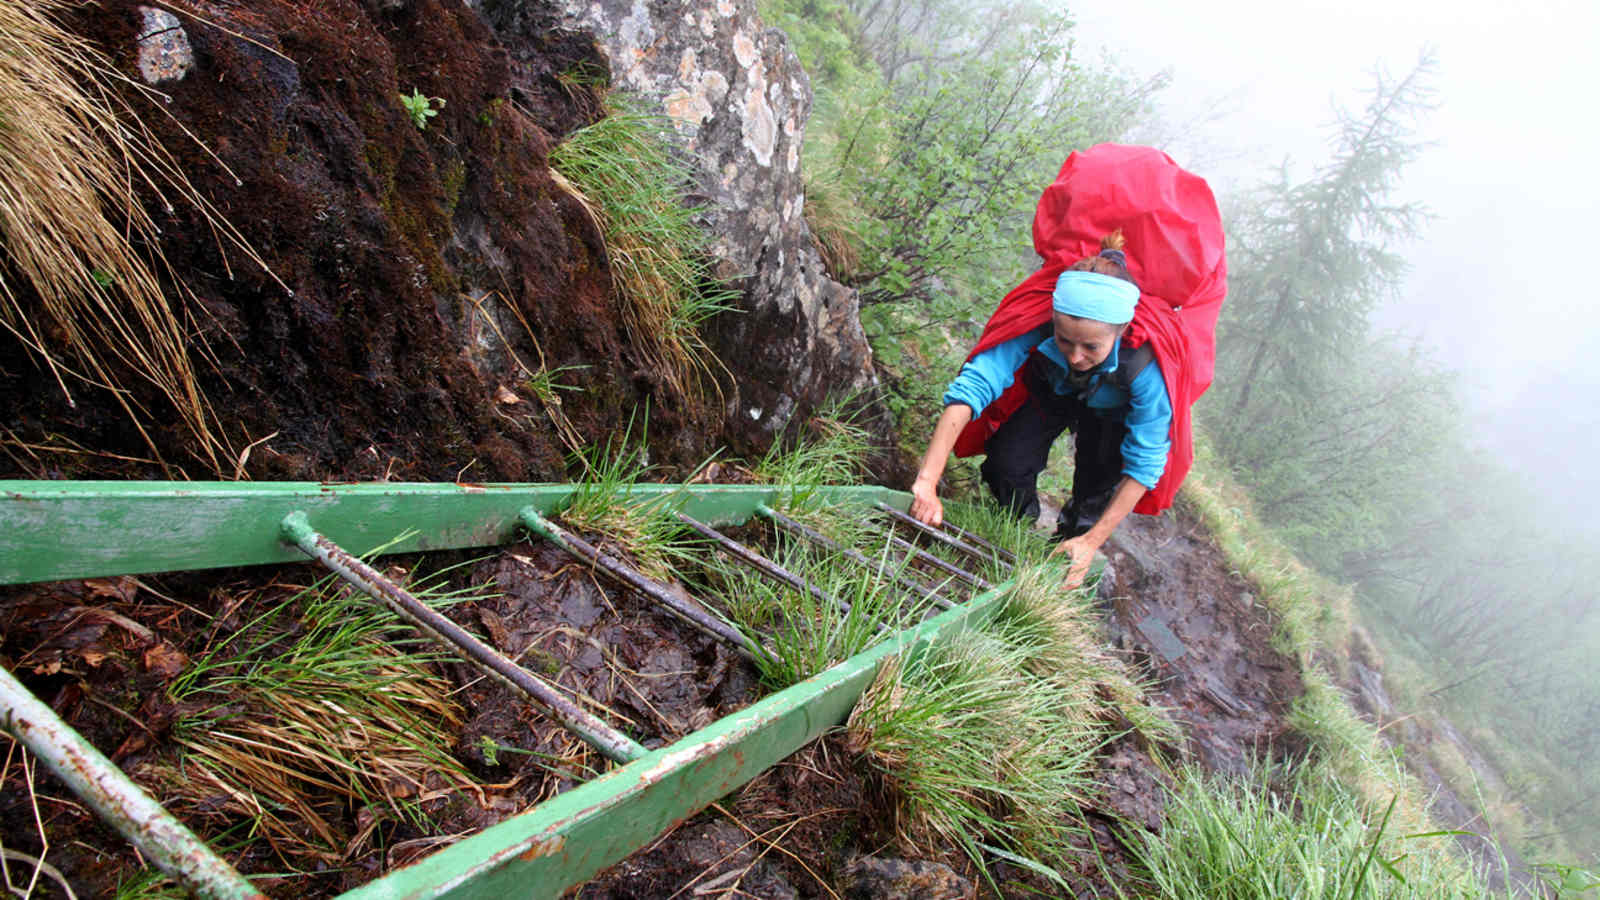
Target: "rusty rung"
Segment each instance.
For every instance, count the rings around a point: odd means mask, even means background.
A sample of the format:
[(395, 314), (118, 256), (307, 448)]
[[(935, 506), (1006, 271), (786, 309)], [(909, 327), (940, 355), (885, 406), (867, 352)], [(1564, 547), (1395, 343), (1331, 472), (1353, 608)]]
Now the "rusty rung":
[(874, 572), (880, 577), (887, 576), (891, 584), (914, 600), (931, 600), (946, 610), (955, 605), (941, 595), (938, 587), (928, 585), (904, 572), (892, 573), (853, 549), (845, 547), (813, 529), (764, 504), (757, 506), (757, 513), (768, 518), (786, 530), (796, 534), (830, 552), (836, 553)]
[(981, 577), (966, 571), (938, 557), (891, 533), (890, 540), (892, 545), (909, 553), (916, 560), (939, 569), (950, 575), (960, 579), (977, 590), (988, 590), (993, 586)]
[(909, 526), (942, 542), (980, 562), (986, 563), (992, 561), (991, 557), (967, 543), (946, 533), (941, 529), (927, 524), (880, 500), (876, 505), (878, 509), (887, 513), (895, 520)]
[(452, 649), (468, 663), (544, 709), (565, 728), (574, 733), (610, 759), (622, 764), (646, 755), (647, 749), (581, 708), (550, 685), (490, 647), (469, 632), (427, 606), (404, 589), (311, 528), (307, 515), (297, 510), (282, 521), (284, 539), (442, 645)]
[[(58, 717), (53, 709), (35, 696), (4, 667), (0, 665), (0, 732), (10, 734), (102, 817), (124, 835), (150, 861), (194, 895), (219, 900), (265, 900), (264, 895), (88, 741)], [(21, 889), (11, 888), (19, 896), (27, 896)]]
[(847, 613), (850, 609), (848, 602), (832, 596), (810, 581), (792, 573), (775, 562), (711, 527), (681, 512), (676, 512), (678, 520), (699, 534), (713, 541), (719, 548), (767, 576), (798, 591), (806, 592), (825, 605), (834, 606)]
[(1006, 549), (995, 545), (980, 535), (947, 522), (942, 526), (958, 538), (969, 543), (979, 549), (987, 552), (1007, 565), (1014, 568), (1017, 562), (1015, 555)]
[(735, 652), (752, 663), (756, 662), (758, 651), (770, 658), (771, 654), (727, 623), (705, 611), (679, 587), (678, 591), (639, 572), (619, 559), (605, 553), (581, 538), (542, 516), (530, 505), (521, 511), (520, 517), (527, 527), (569, 553), (589, 563), (643, 596), (659, 604), (688, 623), (727, 645)]

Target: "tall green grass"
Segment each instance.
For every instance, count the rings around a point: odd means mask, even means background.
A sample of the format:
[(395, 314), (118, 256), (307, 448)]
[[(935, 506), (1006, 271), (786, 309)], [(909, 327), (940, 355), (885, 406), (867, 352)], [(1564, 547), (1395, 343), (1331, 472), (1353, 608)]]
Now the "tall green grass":
[(704, 386), (724, 367), (701, 337), (700, 326), (709, 317), (734, 308), (737, 293), (718, 281), (709, 264), (711, 238), (696, 221), (698, 210), (683, 203), (693, 183), (691, 171), (672, 147), (666, 118), (641, 112), (637, 106), (613, 94), (607, 101), (607, 115), (593, 124), (573, 133), (550, 153), (550, 163), (560, 183), (586, 205), (603, 233), (614, 283), (623, 300), (624, 322), (635, 348), (645, 357), (645, 370), (656, 374), (678, 396), (694, 401), (704, 400)]
[(585, 478), (577, 483), (559, 517), (572, 529), (588, 533), (609, 552), (632, 556), (641, 572), (662, 582), (674, 580), (681, 569), (703, 558), (704, 549), (696, 540), (684, 537), (685, 527), (676, 520), (669, 498), (642, 501), (633, 496), (634, 485), (646, 480), (652, 470), (647, 457), (646, 422), (635, 442), (632, 420), (624, 433), (590, 445), (582, 452), (573, 454), (573, 464), (585, 471)]
[(752, 475), (759, 482), (778, 486), (783, 490), (778, 503), (785, 506), (804, 507), (810, 503), (818, 486), (859, 483), (865, 471), (865, 463), (872, 446), (870, 432), (850, 409), (851, 398), (833, 398), (819, 406), (807, 420), (800, 435), (792, 437), (780, 436), (751, 468)]
[(805, 547), (791, 545), (776, 554), (775, 562), (822, 591), (834, 602), (826, 602), (808, 591), (798, 591), (760, 575), (742, 564), (718, 563), (713, 568), (712, 589), (726, 599), (726, 616), (754, 642), (763, 643), (772, 654), (758, 657), (756, 663), (763, 681), (774, 688), (788, 687), (862, 652), (909, 623), (899, 598), (889, 586), (897, 571), (889, 566), (880, 574), (859, 573), (833, 556)]
[(1410, 833), (1395, 829), (1393, 797), (1388, 805), (1367, 802), (1345, 788), (1329, 769), (1307, 765), (1296, 772), (1258, 768), (1247, 782), (1188, 768), (1181, 771), (1161, 834), (1139, 833), (1133, 850), (1149, 879), (1149, 895), (1172, 900), (1238, 900), (1300, 898), (1307, 900), (1399, 900), (1477, 900), (1496, 894), (1450, 850), (1448, 834)]
[(853, 711), (848, 724), (849, 745), (882, 772), (900, 799), (897, 818), (901, 834), (911, 843), (931, 850), (946, 842), (964, 849), (979, 866), (985, 862), (982, 843), (993, 843), (1013, 853), (1052, 861), (1065, 851), (1068, 823), (1076, 819), (1079, 804), (1092, 794), (1092, 756), (1105, 737), (1093, 717), (1071, 702), (1071, 695), (1050, 682), (1020, 675), (1031, 654), (989, 634), (969, 631), (928, 651), (887, 662)]
[[(400, 624), (393, 614), (329, 577), (275, 603), (209, 647), (168, 686), (168, 697), (180, 712), (171, 731), (181, 749), (178, 765), (160, 774), (183, 807), (200, 820), (223, 827), (249, 820), (287, 864), (320, 866), (343, 863), (370, 847), (376, 825), (386, 820), (426, 828), (430, 822), (420, 797), (440, 791), (477, 791), (476, 784), (452, 752), (454, 736), (466, 719), (449, 682), (432, 670), (441, 652), (421, 647), (425, 639)], [(415, 587), (414, 594), (433, 605), (452, 602), (439, 577)], [(372, 814), (374, 825), (352, 831), (353, 811), (363, 809)]]

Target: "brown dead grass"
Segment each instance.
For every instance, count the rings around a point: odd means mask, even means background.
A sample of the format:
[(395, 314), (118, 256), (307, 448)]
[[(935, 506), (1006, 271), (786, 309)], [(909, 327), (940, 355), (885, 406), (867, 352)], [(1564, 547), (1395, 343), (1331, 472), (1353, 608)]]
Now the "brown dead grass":
[(0, 0), (0, 161), (0, 326), (11, 332), (54, 377), (69, 407), (76, 388), (110, 391), (165, 470), (168, 466), (147, 431), (147, 424), (168, 411), (151, 409), (120, 381), (126, 372), (154, 387), (194, 439), (197, 455), (211, 472), (224, 478), (232, 455), (196, 379), (191, 349), (204, 353), (194, 329), (162, 287), (158, 227), (138, 198), (142, 188), (171, 210), (174, 201), (192, 204), (209, 220), (218, 239), (238, 247), (258, 265), (266, 266), (212, 205), (198, 194), (126, 98), (160, 95), (126, 78), (92, 45), (63, 28), (57, 17), (71, 5), (63, 0)]

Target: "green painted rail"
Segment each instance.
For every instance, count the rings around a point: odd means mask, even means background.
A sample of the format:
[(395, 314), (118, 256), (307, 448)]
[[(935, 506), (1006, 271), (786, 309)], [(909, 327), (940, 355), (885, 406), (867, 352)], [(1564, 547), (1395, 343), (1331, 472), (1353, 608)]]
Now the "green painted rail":
[[(11, 481), (0, 483), (0, 584), (306, 561), (300, 550), (280, 540), (279, 523), (292, 512), (303, 511), (317, 531), (358, 556), (386, 545), (389, 553), (495, 546), (513, 542), (523, 535), (519, 512), (528, 505), (543, 514), (562, 509), (576, 488), (571, 484), (520, 484), (127, 482)], [(644, 501), (667, 497), (682, 512), (715, 526), (743, 523), (760, 503), (776, 502), (781, 493), (774, 487), (704, 485), (686, 486), (636, 484), (629, 496)], [(877, 487), (823, 487), (819, 494), (836, 502), (870, 506), (881, 499), (905, 509), (910, 495)]]
[[(280, 524), (293, 513), (303, 513), (309, 528), (359, 555), (383, 546), (388, 553), (493, 546), (522, 539), (521, 511), (558, 512), (574, 493), (575, 485), (75, 482), (12, 481), (0, 485), (0, 584), (306, 561), (305, 553), (284, 539)], [(356, 900), (384, 898), (553, 898), (626, 856), (844, 721), (885, 657), (936, 643), (987, 613), (1009, 582), (903, 632), (828, 670), (521, 814), (342, 896)], [(640, 502), (659, 500), (709, 525), (739, 525), (782, 496), (771, 487), (637, 485), (629, 497)], [(879, 502), (904, 511), (910, 495), (878, 487), (822, 487), (817, 493), (834, 503), (873, 509)], [(218, 895), (198, 886), (201, 896)]]

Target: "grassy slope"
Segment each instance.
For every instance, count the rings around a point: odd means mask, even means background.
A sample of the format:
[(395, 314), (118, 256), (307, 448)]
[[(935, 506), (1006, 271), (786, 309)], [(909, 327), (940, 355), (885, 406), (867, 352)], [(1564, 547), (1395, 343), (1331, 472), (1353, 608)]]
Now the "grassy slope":
[[(1380, 739), (1380, 731), (1354, 714), (1338, 684), (1348, 680), (1352, 652), (1387, 674), (1385, 681), (1399, 710), (1418, 709), (1416, 686), (1429, 680), (1416, 658), (1400, 652), (1391, 640), (1373, 641), (1374, 633), (1349, 587), (1331, 581), (1304, 564), (1254, 516), (1247, 491), (1229, 477), (1201, 439), (1196, 464), (1181, 498), (1200, 516), (1231, 563), (1245, 577), (1258, 584), (1264, 597), (1285, 623), (1277, 637), (1281, 649), (1300, 660), (1308, 690), (1297, 707), (1295, 725), (1324, 755), (1325, 763), (1344, 787), (1374, 806), (1395, 802), (1390, 832), (1403, 835), (1435, 831), (1426, 813), (1429, 791), (1404, 762), (1407, 753), (1422, 752), (1459, 795), (1503, 808), (1503, 798), (1482, 798), (1464, 761), (1443, 747), (1391, 747)], [(1496, 818), (1507, 810), (1495, 808)]]

